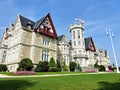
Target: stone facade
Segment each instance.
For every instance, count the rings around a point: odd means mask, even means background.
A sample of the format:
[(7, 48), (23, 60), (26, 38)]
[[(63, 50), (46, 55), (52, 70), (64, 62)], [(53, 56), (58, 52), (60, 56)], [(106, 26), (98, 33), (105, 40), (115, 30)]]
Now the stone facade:
[(62, 35), (58, 37), (58, 53), (57, 51), (58, 55), (58, 60), (59, 60), (62, 67), (65, 65), (69, 66), (70, 58), (70, 49), (69, 51), (70, 47), (69, 42), (68, 43), (67, 36), (66, 35)]
[(91, 69), (93, 69), (94, 64), (98, 61), (98, 64), (101, 65), (105, 65), (107, 69), (107, 66), (111, 64), (110, 63), (109, 56), (106, 50), (104, 50), (96, 48), (96, 47), (91, 37), (87, 38), (84, 38), (84, 27), (83, 23), (80, 22), (76, 23), (75, 24), (70, 26), (71, 39), (70, 42), (67, 40), (67, 36), (66, 35), (62, 35), (58, 37), (50, 15), (51, 14), (47, 14), (47, 15), (36, 22), (35, 22), (24, 17), (20, 15), (18, 15), (15, 23), (10, 25), (8, 28), (5, 28), (4, 33), (2, 39), (0, 43), (0, 64), (6, 64), (8, 68), (8, 70), (12, 72), (16, 71), (18, 67), (18, 63), (19, 63), (21, 59), (26, 58), (30, 58), (34, 64), (40, 63), (38, 62), (46, 60), (49, 61), (51, 57), (52, 57), (60, 62), (61, 66), (67, 65), (68, 67), (70, 61), (74, 61), (81, 67), (83, 71)]
[(75, 61), (82, 69), (82, 71), (94, 69), (94, 65), (97, 61), (99, 65), (104, 65), (106, 68), (107, 69), (110, 64), (110, 60), (109, 56), (107, 52), (107, 50), (98, 49), (95, 45), (92, 39), (92, 37), (84, 38), (84, 28), (83, 21), (81, 19), (77, 19), (78, 21), (74, 24), (70, 26), (71, 40), (70, 53), (71, 51), (71, 61)]
[[(78, 21), (74, 24), (70, 26), (71, 39), (69, 43), (66, 36), (67, 35), (62, 35), (58, 37), (58, 59), (63, 67), (63, 65), (68, 65), (69, 67), (69, 63), (66, 62), (74, 61), (76, 62), (78, 66), (82, 68), (82, 71), (90, 70), (94, 70), (95, 69), (94, 66), (95, 63), (98, 62), (98, 65), (103, 65), (108, 69), (109, 64), (110, 66), (110, 60), (107, 50), (99, 49), (97, 48), (92, 39), (92, 37), (84, 38), (84, 26), (81, 20), (82, 19), (78, 19)], [(66, 49), (66, 51), (65, 51), (65, 47), (69, 49)], [(66, 57), (68, 58), (65, 58)]]
[[(10, 25), (10, 27), (5, 29), (5, 31), (2, 38), (0, 46), (1, 46), (0, 51), (1, 55), (0, 58), (0, 63), (5, 64), (7, 65), (8, 69), (8, 70), (12, 72), (17, 70), (18, 66), (18, 62), (19, 63), (21, 59), (26, 58), (30, 58), (34, 64), (38, 64), (40, 60), (44, 61), (45, 60), (49, 61), (51, 57), (54, 57), (55, 61), (57, 57), (57, 38), (54, 36), (51, 35), (55, 35), (54, 34), (54, 31), (49, 37), (47, 34), (43, 34), (37, 31), (32, 27), (31, 28), (26, 25), (25, 24), (29, 23), (27, 22), (32, 22), (30, 23), (39, 25), (39, 22), (36, 22), (36, 23), (28, 19), (23, 17), (23, 16), (18, 15), (16, 20), (15, 24)], [(45, 18), (50, 18), (50, 20), (51, 20), (49, 13)], [(6, 57), (4, 60), (5, 55)], [(40, 31), (39, 27), (38, 28)], [(43, 21), (44, 23), (44, 20)]]

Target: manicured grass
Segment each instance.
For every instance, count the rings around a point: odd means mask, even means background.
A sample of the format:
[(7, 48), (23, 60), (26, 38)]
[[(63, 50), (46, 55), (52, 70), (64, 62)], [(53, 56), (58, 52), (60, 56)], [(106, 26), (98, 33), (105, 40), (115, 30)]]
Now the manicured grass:
[(5, 74), (11, 76), (15, 75), (14, 74), (13, 72), (0, 72), (0, 74)]
[(2, 78), (0, 80), (0, 90), (120, 90), (120, 74), (112, 73), (107, 74), (109, 73), (105, 74), (87, 74), (71, 76), (67, 76), (51, 77), (41, 77), (37, 78), (39, 77), (31, 78), (6, 78), (8, 79)]
[(36, 75), (43, 75), (56, 74), (72, 74), (81, 73), (85, 73), (83, 72), (37, 72)]
[[(52, 75), (52, 74), (76, 74), (76, 73), (85, 73), (85, 72), (36, 72), (36, 74), (33, 74), (33, 75)], [(13, 72), (0, 72), (0, 74), (5, 74), (10, 76), (16, 76)], [(23, 74), (23, 75), (21, 75), (21, 76), (24, 76), (24, 75), (29, 75), (29, 74)], [(20, 76), (20, 75), (19, 76)]]

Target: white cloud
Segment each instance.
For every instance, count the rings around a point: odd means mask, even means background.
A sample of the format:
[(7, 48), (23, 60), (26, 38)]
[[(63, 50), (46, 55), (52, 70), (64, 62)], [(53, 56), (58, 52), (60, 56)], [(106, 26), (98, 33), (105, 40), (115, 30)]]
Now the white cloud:
[(85, 11), (85, 13), (87, 13), (93, 10), (94, 9), (94, 5), (92, 5), (88, 7)]
[(99, 11), (97, 11), (99, 7), (99, 4), (95, 3), (92, 4), (85, 9), (84, 13), (88, 15), (92, 15), (90, 14), (95, 15), (97, 15), (95, 14)]
[(88, 27), (93, 25), (97, 25), (105, 22), (103, 20), (93, 21), (94, 20), (85, 22), (85, 27)]

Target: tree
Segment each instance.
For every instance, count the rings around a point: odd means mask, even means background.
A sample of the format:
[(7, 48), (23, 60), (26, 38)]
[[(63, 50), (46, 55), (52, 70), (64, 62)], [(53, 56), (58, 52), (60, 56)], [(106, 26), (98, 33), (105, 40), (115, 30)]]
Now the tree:
[(50, 59), (49, 66), (50, 68), (55, 67), (57, 66), (53, 57), (51, 58)]
[(94, 64), (94, 68), (98, 68), (99, 67), (98, 62), (98, 61)]
[(40, 61), (36, 68), (35, 69), (36, 72), (48, 72), (49, 66), (48, 67), (48, 62), (46, 61)]
[(71, 60), (69, 67), (70, 67), (70, 71), (74, 71), (77, 65), (77, 63), (72, 61)]
[(2, 64), (0, 64), (0, 71), (7, 71), (7, 66)]
[(57, 67), (57, 63), (56, 65), (55, 61), (53, 57), (50, 58), (49, 67), (50, 67), (49, 70), (51, 72), (57, 72), (58, 71)]
[(32, 70), (33, 66), (32, 60), (28, 58), (24, 58), (20, 61), (19, 66), (19, 68), (23, 68), (21, 69), (26, 70), (28, 71)]

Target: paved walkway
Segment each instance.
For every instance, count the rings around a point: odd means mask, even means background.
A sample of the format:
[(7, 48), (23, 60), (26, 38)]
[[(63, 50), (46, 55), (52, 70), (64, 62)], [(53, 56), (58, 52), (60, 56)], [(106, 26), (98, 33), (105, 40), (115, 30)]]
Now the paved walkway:
[(0, 74), (0, 78), (19, 78), (23, 77), (21, 78), (32, 77), (49, 77), (58, 76), (62, 76), (75, 75), (83, 75), (81, 74), (56, 74), (44, 75), (31, 75), (19, 76), (11, 76)]
[(8, 75), (2, 74), (0, 74), (0, 79), (2, 77), (6, 77)]
[(57, 74), (43, 75), (32, 75), (18, 76), (9, 76), (4, 74), (0, 74), (0, 78), (21, 78), (34, 77), (47, 77), (60, 76), (64, 76), (77, 75), (81, 75), (94, 74), (101, 74), (105, 73), (103, 74), (107, 73), (105, 74), (110, 73), (112, 72), (106, 72), (108, 73), (104, 72), (99, 72), (97, 73), (83, 73), (69, 74)]

